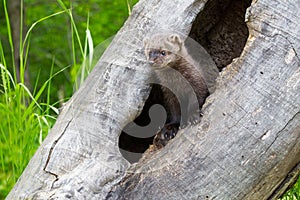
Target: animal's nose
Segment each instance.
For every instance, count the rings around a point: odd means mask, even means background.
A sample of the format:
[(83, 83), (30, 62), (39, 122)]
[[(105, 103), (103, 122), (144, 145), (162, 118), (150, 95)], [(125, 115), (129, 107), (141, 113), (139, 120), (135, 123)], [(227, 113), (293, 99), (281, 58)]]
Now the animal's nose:
[(149, 60), (153, 60), (153, 61), (158, 57), (159, 53), (158, 51), (150, 51), (149, 54)]

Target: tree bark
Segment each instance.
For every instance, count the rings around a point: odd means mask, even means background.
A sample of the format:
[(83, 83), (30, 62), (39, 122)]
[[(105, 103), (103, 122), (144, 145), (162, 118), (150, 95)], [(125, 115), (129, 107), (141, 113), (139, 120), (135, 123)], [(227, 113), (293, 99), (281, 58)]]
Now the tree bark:
[[(274, 199), (281, 195), (299, 173), (300, 153), (300, 71), (299, 54), (300, 50), (299, 1), (255, 0), (247, 10), (245, 18), (249, 31), (249, 36), (240, 56), (232, 61), (219, 75), (215, 92), (209, 96), (203, 108), (203, 116), (201, 122), (181, 129), (177, 136), (162, 149), (146, 156), (137, 164), (131, 164), (122, 157), (118, 148), (118, 138), (124, 126), (135, 119), (141, 111), (150, 91), (149, 81), (151, 73), (146, 64), (142, 48), (142, 40), (146, 34), (163, 29), (189, 34), (197, 16), (202, 13), (209, 2), (219, 2), (212, 0), (208, 2), (199, 0), (171, 1), (151, 1), (141, 0), (133, 9), (132, 14), (117, 35), (85, 82), (64, 108), (55, 125), (28, 165), (7, 199), (172, 199)], [(208, 22), (203, 29), (209, 27)]]

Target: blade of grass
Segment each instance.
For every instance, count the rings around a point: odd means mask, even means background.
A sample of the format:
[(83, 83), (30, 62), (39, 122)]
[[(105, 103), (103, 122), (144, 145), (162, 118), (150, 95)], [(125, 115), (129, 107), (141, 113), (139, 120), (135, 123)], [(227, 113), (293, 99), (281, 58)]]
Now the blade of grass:
[[(60, 11), (55, 13), (54, 13), (50, 15), (44, 17), (38, 20), (32, 24), (26, 33), (25, 37), (23, 42), (20, 42), (20, 72), (21, 82), (24, 83), (24, 74), (26, 69), (27, 63), (26, 65), (27, 61), (28, 55), (30, 43), (30, 36), (33, 29), (37, 24), (55, 16), (59, 15), (65, 12), (66, 11)], [(20, 36), (22, 39), (21, 35)], [(24, 53), (25, 50), (25, 55)], [(23, 58), (24, 55), (24, 60)]]
[[(93, 41), (89, 27), (89, 11), (88, 13), (87, 22), (86, 35), (85, 48), (86, 50), (86, 46), (87, 46), (89, 51), (88, 50), (89, 56), (89, 70), (92, 65), (93, 57), (94, 50)], [(85, 51), (85, 55), (87, 55), (87, 52)]]
[[(47, 86), (48, 84), (47, 91), (47, 100), (46, 104), (47, 102), (47, 108), (50, 104), (51, 88), (51, 84), (52, 78), (50, 78), (48, 83)], [(50, 77), (52, 77), (53, 72), (54, 68), (55, 56), (52, 60), (52, 63), (50, 73)], [(46, 114), (50, 115), (49, 114), (49, 109), (47, 109), (46, 112)]]
[[(11, 74), (7, 69), (6, 67), (1, 64), (0, 63), (0, 68), (3, 69), (5, 74), (10, 78), (5, 80), (11, 80), (9, 81), (13, 84), (13, 88), (17, 87), (16, 86), (14, 80), (14, 79)], [(7, 85), (9, 85), (8, 82)]]
[(35, 84), (33, 88), (33, 92), (31, 93), (36, 94), (36, 92), (38, 89), (38, 85), (40, 78), (41, 69), (39, 69), (37, 73), (37, 78), (36, 76)]
[(11, 27), (8, 13), (7, 8), (6, 0), (3, 0), (3, 4), (5, 17), (7, 30), (8, 34), (8, 39), (11, 51), (12, 61), (12, 66), (14, 70), (14, 80), (17, 80), (16, 71), (14, 60), (14, 48), (12, 36)]
[(20, 5), (21, 7), (19, 11), (20, 13), (20, 26), (19, 41), (20, 39), (19, 46), (20, 55), (19, 57), (20, 78), (19, 76), (21, 83), (25, 83), (25, 71), (26, 65), (27, 64), (23, 63), (23, 50), (22, 52), (23, 46), (23, 0), (20, 0)]
[(33, 96), (30, 91), (23, 83), (19, 83), (18, 85), (22, 87), (26, 92), (28, 96), (29, 96), (32, 101), (32, 102), (28, 108), (29, 108), (30, 111), (31, 106), (32, 108), (31, 104), (35, 104), (41, 111), (42, 109), (37, 101)]
[[(82, 64), (81, 69), (81, 73), (79, 74), (80, 78), (80, 83), (77, 85), (81, 85), (84, 81), (86, 77), (89, 73), (91, 69), (92, 65), (94, 49), (93, 45), (93, 41), (90, 30), (89, 29), (89, 15), (88, 13), (87, 23), (86, 34), (85, 38), (85, 42), (84, 55)], [(87, 59), (88, 56), (88, 61)]]
[(79, 47), (82, 57), (84, 54), (83, 48), (81, 43), (79, 34), (74, 20), (73, 15), (71, 11), (73, 9), (68, 9), (65, 5), (61, 0), (57, 0), (57, 1), (59, 4), (69, 16), (70, 17), (71, 25), (73, 26), (71, 26), (74, 30), (72, 32), (74, 31), (76, 38), (78, 42)]
[(51, 79), (53, 78), (68, 68), (70, 67), (66, 67), (62, 69), (57, 72), (51, 76), (50, 76), (48, 80), (45, 81), (45, 82), (42, 86), (38, 93), (35, 95), (35, 99), (38, 100), (42, 94), (45, 88), (50, 80)]
[(128, 12), (129, 15), (131, 15), (131, 8), (130, 4), (128, 0), (126, 0), (127, 4)]
[(4, 66), (5, 66), (5, 60), (4, 53), (2, 45), (2, 43), (0, 40), (0, 47), (1, 57), (1, 61), (4, 65), (2, 65), (0, 62), (1, 74), (2, 82), (4, 91), (3, 92), (5, 96), (6, 103), (8, 103), (9, 100), (8, 95), (9, 94), (11, 90), (9, 82), (9, 76), (7, 72), (6, 74), (7, 69)]

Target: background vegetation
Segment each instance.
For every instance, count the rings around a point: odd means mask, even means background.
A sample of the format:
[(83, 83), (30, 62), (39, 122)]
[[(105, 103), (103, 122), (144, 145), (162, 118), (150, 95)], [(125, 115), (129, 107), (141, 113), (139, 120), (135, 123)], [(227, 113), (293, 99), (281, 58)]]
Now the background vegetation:
[[(4, 199), (15, 183), (28, 163), (30, 159), (54, 123), (58, 112), (58, 108), (69, 99), (90, 70), (89, 62), (89, 53), (94, 51), (98, 58), (108, 42), (97, 49), (93, 48), (115, 34), (120, 28), (129, 15), (130, 10), (137, 0), (62, 0), (50, 0), (46, 1), (36, 0), (28, 0), (20, 1), (17, 9), (11, 10), (9, 9), (13, 1), (7, 0), (2, 0), (0, 6), (0, 85), (0, 117), (1, 121), (0, 132), (0, 199)], [(22, 16), (21, 22), (16, 25), (23, 28), (23, 34), (16, 35), (21, 39), (19, 46), (13, 34), (13, 29), (18, 17), (16, 15)], [(20, 50), (22, 56), (14, 60), (14, 52)], [(20, 65), (21, 78), (17, 78), (16, 69)], [(21, 10), (23, 14), (19, 15)]]
[[(138, 0), (49, 0), (45, 1), (39, 0), (21, 0), (17, 14), (21, 15), (21, 23), (17, 24), (21, 30), (19, 34), (20, 44), (16, 44), (13, 34), (13, 27), (17, 21), (14, 14), (10, 13), (9, 7), (12, 2), (18, 0), (2, 0), (0, 7), (0, 117), (0, 199), (4, 199), (15, 183), (28, 163), (30, 159), (54, 123), (60, 106), (70, 98), (91, 69), (89, 54), (93, 52), (99, 57), (107, 43), (103, 44), (100, 49), (93, 48), (115, 34), (120, 28), (130, 13), (130, 9)], [(283, 199), (299, 199), (300, 188), (299, 182), (285, 195)], [(13, 56), (17, 50), (21, 50), (21, 56)], [(21, 77), (17, 77), (17, 69), (19, 65)]]

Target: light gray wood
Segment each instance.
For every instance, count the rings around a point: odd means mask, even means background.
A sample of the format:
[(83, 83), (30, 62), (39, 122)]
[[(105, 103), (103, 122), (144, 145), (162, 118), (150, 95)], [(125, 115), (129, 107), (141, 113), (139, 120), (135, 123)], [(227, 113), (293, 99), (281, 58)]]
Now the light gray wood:
[(146, 65), (142, 49), (142, 40), (146, 34), (162, 28), (188, 34), (195, 16), (203, 9), (205, 1), (188, 0), (182, 1), (150, 1), (142, 0), (134, 8), (132, 14), (117, 35), (81, 88), (66, 105), (48, 136), (28, 165), (23, 174), (9, 195), (7, 199), (139, 199), (265, 199), (278, 197), (287, 186), (283, 184), (289, 172), (294, 178), (299, 173), (300, 151), (300, 66), (299, 62), (300, 42), (299, 12), (300, 1), (258, 0), (253, 2), (246, 15), (246, 19), (250, 34), (244, 50), (239, 58), (235, 59), (219, 76), (215, 92), (208, 98), (204, 108), (204, 115), (200, 123), (186, 127), (163, 149), (145, 157), (141, 162), (131, 165), (121, 156), (118, 147), (118, 137), (123, 127), (138, 115), (149, 93), (150, 72)]

